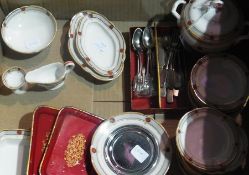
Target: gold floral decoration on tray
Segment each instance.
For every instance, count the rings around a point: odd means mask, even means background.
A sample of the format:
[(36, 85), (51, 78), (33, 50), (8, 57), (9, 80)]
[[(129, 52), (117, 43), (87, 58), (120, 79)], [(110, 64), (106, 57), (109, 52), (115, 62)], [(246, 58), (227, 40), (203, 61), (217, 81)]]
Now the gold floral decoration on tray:
[(78, 135), (74, 135), (69, 139), (67, 147), (64, 153), (64, 159), (66, 162), (68, 167), (73, 167), (79, 163), (83, 158), (84, 151), (85, 147), (85, 144), (86, 140), (83, 134), (76, 134)]

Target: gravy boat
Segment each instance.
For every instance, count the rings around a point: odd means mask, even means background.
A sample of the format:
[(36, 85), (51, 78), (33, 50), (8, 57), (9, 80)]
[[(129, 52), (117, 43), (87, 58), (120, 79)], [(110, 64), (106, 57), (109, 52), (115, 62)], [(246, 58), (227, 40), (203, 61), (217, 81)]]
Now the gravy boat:
[(63, 85), (64, 83), (64, 81), (68, 74), (69, 73), (72, 71), (75, 66), (75, 64), (71, 61), (69, 61), (64, 63), (57, 62), (46, 65), (33, 70), (26, 73), (25, 77), (25, 81), (30, 84), (38, 85), (43, 87), (49, 90), (53, 90), (57, 89)]

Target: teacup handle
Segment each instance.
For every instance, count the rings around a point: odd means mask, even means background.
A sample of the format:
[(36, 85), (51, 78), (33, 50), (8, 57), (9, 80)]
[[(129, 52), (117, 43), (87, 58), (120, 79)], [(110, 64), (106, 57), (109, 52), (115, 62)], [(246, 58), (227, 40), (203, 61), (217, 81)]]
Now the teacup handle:
[(64, 63), (65, 69), (65, 74), (67, 74), (71, 72), (74, 68), (75, 66), (74, 62), (70, 61), (68, 61)]
[[(238, 44), (240, 41), (249, 39), (249, 29), (247, 33), (248, 34), (242, 35), (235, 40), (235, 44)], [(249, 21), (248, 21), (244, 23), (244, 27), (247, 26), (249, 27)]]
[(184, 0), (177, 0), (173, 5), (171, 12), (177, 19), (178, 20), (180, 20), (181, 16), (180, 15), (177, 11), (178, 6), (181, 4), (186, 4), (186, 1)]

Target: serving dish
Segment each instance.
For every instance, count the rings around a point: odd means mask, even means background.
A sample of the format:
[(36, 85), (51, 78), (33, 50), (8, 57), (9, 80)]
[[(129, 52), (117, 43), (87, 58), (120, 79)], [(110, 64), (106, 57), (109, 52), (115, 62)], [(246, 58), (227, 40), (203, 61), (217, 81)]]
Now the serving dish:
[[(68, 45), (68, 49), (70, 54), (77, 64), (79, 64), (81, 68), (90, 74), (95, 78), (102, 81), (110, 81), (118, 77), (123, 72), (125, 57), (126, 59), (125, 50), (126, 48), (124, 39), (120, 31), (114, 27), (114, 25), (110, 22), (102, 15), (96, 12), (88, 10), (86, 10), (78, 13), (73, 16), (70, 22), (70, 28), (68, 32), (68, 38), (69, 36)], [(101, 24), (101, 26), (105, 26), (104, 27), (112, 25), (113, 27), (112, 29), (108, 28), (106, 34), (112, 33), (111, 34), (111, 36), (114, 36), (117, 46), (118, 47), (123, 46), (121, 47), (125, 49), (119, 49), (121, 50), (116, 52), (119, 53), (120, 57), (110, 57), (107, 59), (112, 60), (112, 58), (114, 62), (111, 61), (110, 64), (113, 63), (113, 69), (109, 70), (103, 70), (98, 67), (94, 66), (96, 65), (91, 64), (91, 61), (82, 48), (80, 52), (81, 45), (80, 47), (77, 42), (77, 38), (82, 35), (82, 31), (79, 31), (80, 26), (84, 26), (84, 23), (90, 19), (97, 19)], [(109, 42), (111, 40), (112, 42), (112, 38), (109, 38)]]
[(54, 90), (59, 88), (64, 85), (65, 80), (69, 73), (74, 69), (75, 65), (72, 61), (68, 61), (64, 63), (58, 62), (51, 63), (40, 67), (26, 73), (25, 78), (26, 82), (30, 84), (37, 85), (41, 86), (49, 90)]
[(89, 149), (92, 136), (95, 130), (98, 126), (103, 120), (103, 119), (86, 112), (76, 109), (72, 107), (65, 107), (60, 110), (57, 117), (49, 142), (42, 160), (39, 172), (40, 172), (40, 175), (48, 175), (52, 174), (61, 175), (65, 174), (68, 175), (80, 175), (95, 174), (90, 162), (90, 154)]
[(118, 174), (135, 175), (165, 175), (171, 165), (172, 150), (171, 143), (166, 132), (162, 126), (158, 124), (155, 120), (139, 113), (124, 113), (106, 120), (98, 127), (93, 136), (90, 151), (91, 149), (91, 155), (92, 163), (98, 175), (113, 175)]
[(123, 63), (125, 59), (124, 54), (126, 49), (124, 39), (122, 35), (110, 21), (101, 15), (97, 13), (88, 12), (85, 16), (81, 21), (77, 28), (76, 45), (79, 52), (81, 56), (85, 59), (87, 64), (91, 67), (98, 73), (105, 76), (112, 76), (120, 67)]
[(47, 10), (41, 7), (32, 5), (30, 6), (24, 6), (16, 9), (9, 13), (6, 17), (2, 24), (1, 34), (4, 41), (8, 47), (15, 51), (25, 54), (30, 54), (39, 52), (44, 49), (50, 45), (54, 38), (56, 33), (57, 27), (56, 21), (53, 15)]
[[(102, 81), (110, 81), (116, 78), (122, 73), (124, 66), (124, 64), (121, 64), (119, 70), (112, 75), (114, 76), (105, 76), (101, 75), (96, 72), (90, 67), (88, 65), (85, 61), (86, 60), (82, 58), (77, 49), (75, 36), (77, 35), (77, 30), (76, 32), (77, 27), (80, 22), (84, 17), (84, 15), (87, 15), (86, 11), (85, 11), (75, 14), (74, 17), (71, 19), (70, 24), (70, 28), (68, 34), (69, 39), (68, 40), (68, 49), (70, 54), (76, 63), (84, 70), (90, 74), (95, 78)], [(89, 12), (88, 10), (87, 12)]]
[[(83, 60), (77, 50), (75, 39), (76, 34), (77, 36), (77, 32), (76, 30), (78, 25), (83, 18), (86, 13), (82, 12), (78, 12), (80, 13), (75, 14), (72, 18), (70, 22), (70, 27), (68, 33), (68, 49), (70, 54), (76, 63), (84, 70), (89, 73), (94, 77), (98, 79), (102, 77), (101, 76), (97, 74), (92, 70), (88, 67), (84, 60), (84, 58)], [(109, 79), (108, 80), (109, 82)]]
[(45, 106), (40, 106), (35, 109), (33, 115), (32, 130), (31, 137), (28, 166), (27, 171), (27, 175), (39, 175), (39, 167), (49, 139), (59, 110), (56, 109), (51, 107)]
[(28, 159), (28, 155), (30, 140), (30, 132), (26, 130), (5, 130), (0, 132), (0, 173), (6, 175), (22, 175), (26, 173), (26, 167)]
[[(87, 11), (82, 11), (78, 13), (73, 16), (70, 22), (70, 28), (68, 32), (68, 38), (69, 36), (68, 43), (68, 49), (70, 54), (76, 63), (84, 70), (90, 74), (95, 78), (102, 81), (110, 81), (118, 77), (122, 72), (124, 68), (124, 64), (120, 64), (116, 72), (112, 72), (112, 76), (109, 76), (111, 75), (107, 73), (106, 75), (96, 72), (87, 62), (80, 54), (77, 48), (78, 48), (76, 44), (76, 35), (78, 34), (77, 29), (83, 19), (90, 14), (98, 14), (97, 12), (86, 10)], [(123, 58), (125, 58), (125, 54), (124, 52)], [(99, 16), (101, 16), (100, 13)]]

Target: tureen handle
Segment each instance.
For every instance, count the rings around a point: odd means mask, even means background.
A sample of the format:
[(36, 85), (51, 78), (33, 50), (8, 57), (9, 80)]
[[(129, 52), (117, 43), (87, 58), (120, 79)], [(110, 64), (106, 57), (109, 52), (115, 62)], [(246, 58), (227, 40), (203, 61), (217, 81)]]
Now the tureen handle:
[[(238, 44), (240, 41), (249, 39), (249, 31), (246, 33), (248, 34), (242, 35), (235, 40), (235, 44)], [(245, 26), (249, 27), (249, 21), (248, 21), (244, 23), (244, 27)]]
[(65, 74), (68, 74), (69, 73), (74, 69), (75, 65), (72, 61), (68, 61), (64, 63), (65, 69)]
[(210, 6), (218, 10), (220, 9), (224, 6), (224, 2), (221, 0), (210, 0), (209, 3)]
[(179, 21), (181, 17), (180, 15), (177, 11), (178, 6), (181, 4), (186, 4), (186, 1), (184, 0), (177, 0), (173, 5), (171, 12)]

